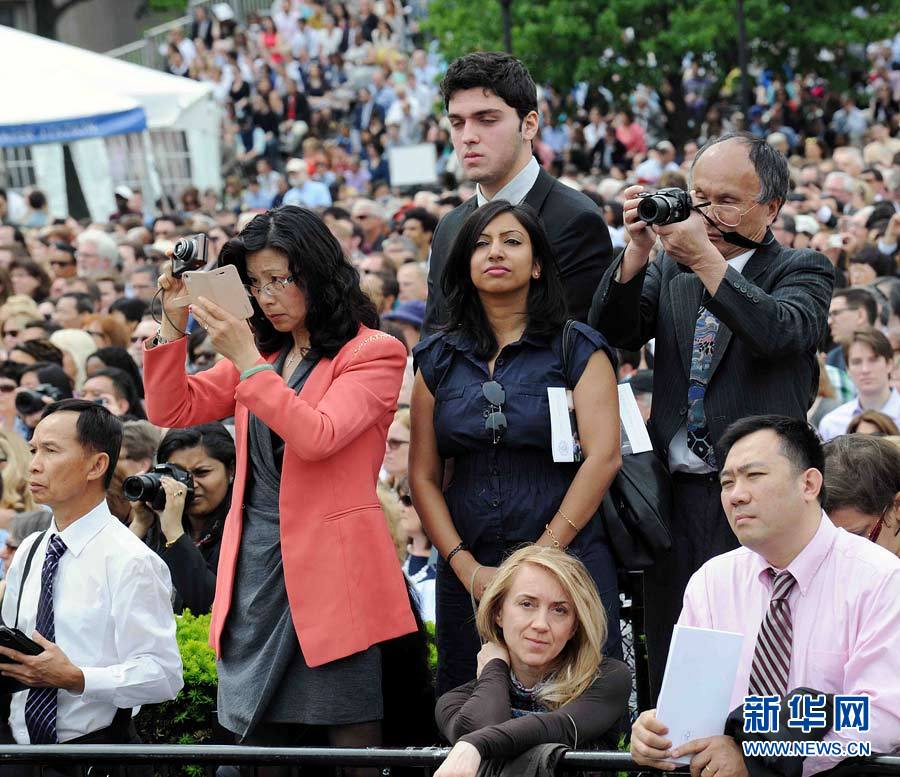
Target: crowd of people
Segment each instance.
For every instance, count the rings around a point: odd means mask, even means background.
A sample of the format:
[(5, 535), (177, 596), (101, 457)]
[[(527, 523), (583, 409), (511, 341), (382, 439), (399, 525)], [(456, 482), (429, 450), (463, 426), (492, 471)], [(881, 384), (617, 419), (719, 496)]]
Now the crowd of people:
[[(453, 744), (439, 777), (474, 776), (485, 759), (514, 759), (538, 745), (614, 747), (629, 724), (635, 761), (668, 769), (666, 759), (688, 754), (694, 774), (757, 774), (758, 763), (742, 756), (741, 702), (749, 693), (787, 698), (796, 690), (870, 697), (872, 725), (867, 733), (822, 731), (827, 742), (868, 738), (877, 753), (900, 750), (900, 95), (900, 38), (868, 46), (870, 68), (856, 95), (839, 98), (816, 76), (761, 73), (749, 115), (707, 98), (710, 74), (690, 63), (684, 74), (694, 138), (677, 148), (668, 140), (658, 95), (640, 87), (625, 105), (536, 85), (524, 65), (509, 55), (477, 52), (443, 65), (420, 34), (416, 7), (282, 0), (269, 16), (223, 21), (198, 6), (192, 30), (174, 32), (166, 50), (169, 72), (211, 82), (225, 113), (224, 191), (185, 190), (154, 204), (126, 186), (116, 189), (117, 211), (103, 221), (50, 218), (42, 192), (0, 192), (0, 439), (3, 620), (39, 640), (44, 660), (0, 646), (14, 668), (0, 673), (14, 683), (7, 736), (19, 743), (136, 741), (128, 709), (174, 697), (182, 683), (173, 634), (176, 613), (210, 613), (219, 680), (218, 721), (245, 745)], [(620, 435), (618, 386), (629, 384), (667, 477), (671, 549), (643, 572), (647, 668), (622, 651), (622, 565), (601, 503), (631, 453)], [(746, 635), (723, 734), (674, 747), (653, 709), (630, 710), (634, 671), (646, 674), (655, 701), (676, 623)], [(176, 241), (202, 234), (208, 242), (208, 267), (234, 265), (253, 309), (249, 321), (205, 298), (180, 303), (188, 289), (170, 262)], [(392, 188), (386, 151), (418, 142), (435, 143), (439, 184), (412, 192)], [(659, 225), (640, 206), (659, 189), (689, 205), (683, 220)], [(429, 678), (424, 647), (427, 622), (436, 626), (437, 677)], [(553, 411), (548, 386), (568, 393), (568, 426)], [(436, 703), (436, 729), (414, 729), (409, 720)], [(578, 440), (576, 461), (557, 456), (559, 435)], [(805, 775), (833, 767), (835, 759), (807, 759)], [(88, 626), (78, 614), (93, 597), (99, 602)]]

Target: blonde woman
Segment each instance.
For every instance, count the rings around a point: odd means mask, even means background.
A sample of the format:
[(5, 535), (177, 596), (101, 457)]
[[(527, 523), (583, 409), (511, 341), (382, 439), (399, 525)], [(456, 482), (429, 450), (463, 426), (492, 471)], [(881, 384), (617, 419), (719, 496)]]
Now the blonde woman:
[(64, 329), (53, 332), (49, 337), (50, 342), (63, 352), (63, 369), (72, 381), (76, 390), (80, 390), (86, 378), (85, 366), (88, 357), (96, 351), (97, 347), (93, 337), (85, 331), (80, 329)]
[(441, 696), (435, 713), (440, 731), (454, 746), (435, 777), (474, 777), (483, 759), (514, 757), (538, 744), (561, 743), (570, 747), (615, 746), (617, 723), (626, 712), (631, 686), (630, 671), (625, 664), (602, 654), (606, 633), (606, 617), (591, 576), (581, 562), (559, 549), (530, 545), (515, 552), (504, 561), (483, 594), (475, 622), (484, 645), (478, 655), (477, 679)]
[(9, 529), (16, 513), (32, 510), (36, 507), (33, 497), (28, 487), (27, 478), (28, 467), (31, 457), (26, 443), (18, 434), (0, 429), (0, 462), (3, 489), (0, 501), (0, 529)]

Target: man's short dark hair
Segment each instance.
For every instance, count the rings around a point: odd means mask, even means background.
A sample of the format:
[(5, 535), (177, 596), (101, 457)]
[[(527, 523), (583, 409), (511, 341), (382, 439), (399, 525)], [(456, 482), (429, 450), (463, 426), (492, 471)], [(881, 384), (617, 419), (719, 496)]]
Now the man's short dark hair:
[(44, 319), (34, 319), (26, 322), (23, 327), (24, 329), (33, 328), (38, 328), (44, 331), (46, 335), (52, 334), (54, 332), (63, 329), (60, 325), (55, 322)]
[(878, 309), (877, 300), (871, 292), (863, 288), (848, 287), (843, 289), (838, 289), (833, 292), (832, 300), (842, 298), (846, 301), (847, 307), (854, 310), (861, 309), (865, 309), (867, 320), (870, 326), (874, 325), (876, 321), (878, 313)]
[(104, 407), (91, 401), (79, 399), (66, 399), (47, 406), (42, 414), (41, 419), (58, 412), (73, 412), (79, 415), (76, 425), (76, 436), (82, 448), (98, 453), (106, 453), (110, 459), (104, 477), (103, 484), (104, 490), (109, 488), (118, 459), (122, 440), (122, 423)]
[(860, 176), (865, 175), (871, 175), (875, 180), (879, 182), (883, 182), (884, 178), (880, 170), (875, 167), (866, 167), (861, 171)]
[(790, 186), (789, 166), (786, 157), (770, 145), (764, 137), (757, 137), (747, 132), (730, 132), (711, 139), (698, 150), (691, 167), (692, 174), (697, 162), (706, 151), (713, 146), (726, 141), (737, 140), (748, 147), (749, 158), (760, 181), (761, 189), (756, 201), (763, 205), (773, 201), (785, 202)]
[(113, 366), (109, 366), (93, 373), (88, 380), (99, 377), (107, 377), (113, 385), (114, 392), (120, 400), (125, 399), (128, 404), (128, 415), (137, 420), (143, 420), (145, 416), (138, 397), (138, 390), (131, 375), (125, 370)]
[(822, 503), (827, 512), (841, 508), (854, 508), (867, 515), (882, 515), (886, 510), (890, 510), (897, 495), (900, 491), (900, 451), (892, 442), (869, 435), (849, 434), (839, 436), (825, 444), (825, 479), (828, 489), (828, 498)]
[(440, 85), (441, 93), (445, 108), (449, 110), (449, 102), (455, 92), (475, 88), (482, 88), (495, 94), (510, 106), (515, 109), (520, 120), (538, 108), (536, 85), (525, 65), (513, 56), (502, 52), (474, 52), (458, 58), (450, 64)]
[(405, 212), (403, 221), (404, 225), (408, 220), (415, 220), (421, 223), (423, 231), (432, 233), (436, 230), (438, 221), (437, 217), (432, 214), (424, 208), (416, 207)]
[(843, 348), (845, 360), (849, 362), (849, 352), (852, 345), (857, 344), (862, 344), (867, 346), (872, 350), (876, 357), (884, 358), (886, 362), (890, 365), (893, 358), (893, 350), (890, 342), (886, 336), (878, 329), (872, 327), (870, 328), (854, 331), (846, 343)]
[(94, 312), (94, 301), (90, 295), (82, 292), (66, 292), (58, 298), (61, 299), (71, 298), (75, 300), (77, 313), (82, 314), (89, 314)]
[[(816, 432), (806, 420), (776, 415), (761, 415), (747, 417), (734, 422), (727, 428), (719, 442), (723, 462), (732, 448), (739, 440), (757, 432), (769, 430), (773, 432), (779, 437), (782, 455), (789, 461), (798, 474), (812, 468), (824, 473), (824, 455), (821, 441)], [(818, 501), (824, 504), (826, 488), (823, 484), (818, 496)]]
[(137, 298), (121, 298), (114, 301), (110, 306), (110, 312), (121, 312), (127, 321), (135, 323), (139, 323), (144, 317), (149, 306), (145, 301)]
[(382, 285), (382, 294), (384, 298), (391, 297), (396, 298), (399, 294), (399, 285), (396, 272), (391, 268), (386, 268), (374, 274), (381, 279)]

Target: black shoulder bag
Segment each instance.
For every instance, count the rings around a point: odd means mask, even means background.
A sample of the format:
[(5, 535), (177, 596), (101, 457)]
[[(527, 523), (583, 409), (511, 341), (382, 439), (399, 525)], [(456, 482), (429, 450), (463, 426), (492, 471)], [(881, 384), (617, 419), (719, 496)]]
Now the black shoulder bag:
[[(623, 455), (621, 467), (603, 498), (599, 512), (604, 532), (619, 566), (631, 572), (649, 568), (664, 554), (671, 550), (672, 542), (669, 526), (671, 507), (671, 482), (666, 466), (654, 450), (641, 453)], [(569, 352), (574, 321), (568, 320), (564, 328), (562, 346), (563, 369), (568, 382)]]

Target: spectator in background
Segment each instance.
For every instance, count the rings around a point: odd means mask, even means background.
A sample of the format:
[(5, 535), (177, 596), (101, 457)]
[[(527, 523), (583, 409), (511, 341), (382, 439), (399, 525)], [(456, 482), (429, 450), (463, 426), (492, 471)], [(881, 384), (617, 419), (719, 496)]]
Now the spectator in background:
[(428, 270), (426, 266), (417, 262), (407, 262), (399, 267), (396, 274), (399, 291), (397, 298), (399, 302), (419, 301), (425, 303), (427, 299), (428, 289)]
[(54, 279), (75, 277), (78, 271), (77, 266), (75, 249), (69, 244), (61, 241), (53, 241), (48, 248), (47, 261)]
[(407, 478), (408, 473), (410, 434), (410, 413), (408, 408), (397, 409), (387, 434), (385, 453), (382, 469), (385, 476), (381, 481), (391, 487), (396, 489), (399, 484)]
[(401, 231), (403, 236), (411, 240), (415, 245), (417, 253), (416, 260), (424, 263), (429, 257), (431, 243), (438, 221), (435, 216), (423, 208), (413, 208), (405, 212)]
[(149, 305), (141, 299), (118, 299), (110, 305), (110, 314), (118, 318), (127, 328), (132, 336), (137, 326), (143, 319), (147, 312)]
[(57, 324), (64, 329), (81, 329), (87, 316), (94, 313), (94, 303), (91, 297), (87, 294), (75, 292), (70, 292), (65, 294), (57, 301), (54, 318)]
[(118, 252), (115, 242), (107, 233), (94, 229), (89, 229), (79, 234), (76, 240), (76, 258), (78, 275), (84, 278), (91, 278), (103, 275), (108, 275), (115, 270), (118, 260)]
[(109, 367), (96, 372), (84, 382), (80, 395), (84, 399), (101, 404), (115, 416), (129, 420), (141, 420), (146, 418), (138, 396), (136, 388), (131, 377), (126, 371), (113, 367)]
[(382, 315), (382, 320), (394, 323), (399, 327), (403, 335), (405, 343), (410, 352), (417, 345), (420, 340), (426, 307), (425, 302), (420, 300), (410, 300), (397, 303), (394, 308)]
[(136, 268), (131, 277), (130, 289), (133, 296), (149, 305), (152, 301), (158, 290), (157, 283), (159, 276), (159, 272), (155, 265), (143, 265)]
[(832, 440), (824, 446), (825, 459), (824, 476), (825, 499), (824, 508), (833, 523), (851, 533), (876, 543), (900, 557), (900, 451), (892, 442), (868, 436), (846, 435)]
[(81, 389), (86, 376), (86, 359), (97, 349), (93, 338), (85, 330), (72, 328), (58, 330), (49, 334), (49, 341), (60, 350), (62, 357), (62, 367), (71, 380), (75, 389)]
[(100, 371), (108, 367), (114, 367), (122, 370), (128, 374), (138, 391), (139, 396), (143, 399), (143, 385), (140, 370), (126, 349), (113, 347), (105, 347), (98, 349), (88, 357), (85, 366), (86, 376), (91, 377)]
[(415, 588), (422, 621), (434, 623), (436, 619), (435, 594), (436, 569), (433, 559), (432, 544), (426, 534), (413, 504), (409, 490), (408, 480), (404, 477), (397, 485), (395, 490), (400, 501), (398, 531), (405, 556), (403, 560), (403, 570)]
[(51, 279), (43, 267), (32, 261), (24, 259), (20, 259), (12, 262), (9, 267), (9, 271), (13, 294), (29, 296), (38, 303), (43, 302), (49, 295)]
[(877, 319), (877, 302), (869, 290), (847, 288), (834, 290), (829, 307), (828, 320), (832, 340), (837, 344), (828, 352), (826, 363), (846, 371), (845, 348), (855, 332), (865, 328), (874, 326)]
[(193, 614), (204, 614), (210, 611), (215, 593), (216, 573), (225, 518), (231, 506), (231, 495), (235, 472), (236, 457), (234, 440), (222, 423), (217, 422), (184, 429), (171, 429), (163, 439), (156, 454), (157, 463), (175, 465), (191, 475), (192, 491), (188, 491), (183, 484), (166, 475), (161, 482), (166, 496), (164, 509), (157, 513), (144, 503), (133, 502), (129, 528), (161, 556), (169, 568), (176, 593), (175, 607), (176, 613), (188, 608)]
[(32, 493), (28, 486), (28, 469), (30, 458), (28, 447), (21, 436), (12, 431), (0, 430), (0, 477), (2, 477), (2, 495), (0, 495), (0, 529), (9, 529), (16, 514), (26, 511), (34, 510), (36, 506)]
[(886, 414), (873, 410), (867, 410), (854, 417), (847, 426), (847, 435), (855, 434), (885, 436), (900, 436), (900, 430), (895, 422)]
[(292, 205), (310, 208), (323, 207), (328, 208), (332, 203), (332, 198), (327, 185), (309, 178), (306, 163), (301, 159), (294, 159), (288, 161), (285, 168), (291, 188), (285, 193), (282, 201), (282, 205)]
[(84, 318), (83, 323), (84, 330), (93, 338), (97, 348), (112, 347), (127, 348), (129, 344), (129, 334), (127, 328), (118, 318), (108, 315), (92, 314)]
[(846, 432), (850, 421), (857, 415), (867, 410), (875, 410), (885, 414), (896, 424), (900, 424), (900, 393), (891, 386), (890, 379), (893, 360), (893, 350), (885, 335), (875, 329), (865, 329), (854, 332), (850, 337), (845, 350), (849, 374), (858, 392), (857, 398), (840, 406), (824, 417), (819, 426), (819, 433), (826, 442)]

